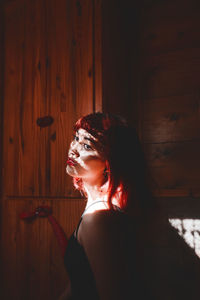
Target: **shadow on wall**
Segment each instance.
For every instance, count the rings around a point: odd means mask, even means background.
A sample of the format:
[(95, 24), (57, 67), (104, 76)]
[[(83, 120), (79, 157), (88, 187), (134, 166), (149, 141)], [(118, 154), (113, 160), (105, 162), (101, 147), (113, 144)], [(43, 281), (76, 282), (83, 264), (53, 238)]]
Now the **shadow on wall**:
[[(200, 299), (200, 258), (195, 251), (198, 247), (195, 249), (191, 247), (194, 244), (188, 242), (184, 235), (188, 230), (183, 229), (181, 237), (180, 221), (183, 225), (185, 220), (191, 220), (190, 223), (194, 225), (195, 219), (198, 211), (196, 208), (196, 214), (192, 214), (191, 210), (186, 210), (188, 198), (183, 204), (181, 209), (177, 209), (173, 202), (173, 209), (166, 209), (167, 204), (159, 217), (152, 220), (146, 225), (142, 225), (138, 231), (138, 244), (141, 244), (138, 248), (138, 257), (141, 257), (138, 261), (138, 269), (144, 283), (144, 287), (148, 292), (148, 299), (161, 300), (186, 300)], [(179, 220), (179, 228), (169, 220)], [(195, 233), (192, 229), (189, 235), (194, 237)], [(197, 229), (196, 227), (196, 233), (198, 234)], [(199, 206), (198, 201), (197, 202), (197, 206)], [(193, 206), (193, 213), (195, 209)]]

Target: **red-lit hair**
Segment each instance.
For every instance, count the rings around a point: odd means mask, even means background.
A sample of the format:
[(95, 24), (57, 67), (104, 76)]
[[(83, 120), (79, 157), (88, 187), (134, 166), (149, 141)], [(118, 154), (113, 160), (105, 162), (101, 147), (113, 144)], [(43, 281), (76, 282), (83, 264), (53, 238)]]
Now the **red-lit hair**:
[[(147, 183), (146, 176), (147, 167), (139, 139), (135, 129), (127, 124), (126, 120), (119, 116), (107, 113), (103, 113), (97, 112), (81, 117), (76, 123), (74, 127), (75, 132), (81, 128), (84, 129), (98, 139), (99, 143), (103, 146), (103, 150), (107, 164), (109, 185), (108, 192), (108, 203), (110, 208), (113, 209), (112, 200), (115, 194), (120, 190), (120, 198), (119, 202), (120, 208), (126, 211), (131, 208), (135, 209), (136, 207), (145, 208), (149, 207), (151, 200), (151, 194)], [(84, 192), (84, 187), (80, 178), (73, 178), (74, 186), (79, 190)]]

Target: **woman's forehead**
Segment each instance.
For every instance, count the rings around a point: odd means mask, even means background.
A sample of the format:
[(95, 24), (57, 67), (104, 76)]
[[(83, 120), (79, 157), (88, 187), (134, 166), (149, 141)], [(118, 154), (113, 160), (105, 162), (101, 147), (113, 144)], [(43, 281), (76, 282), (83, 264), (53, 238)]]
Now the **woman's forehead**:
[(86, 130), (82, 128), (81, 128), (76, 131), (76, 132), (79, 138), (79, 139), (88, 140), (95, 146), (96, 150), (100, 152), (102, 155), (105, 151), (105, 148), (103, 144), (102, 145), (102, 141), (90, 133)]
[(77, 133), (79, 137), (83, 138), (87, 138), (92, 140), (96, 142), (98, 142), (98, 139), (91, 134), (89, 132), (82, 128), (79, 129), (75, 132)]

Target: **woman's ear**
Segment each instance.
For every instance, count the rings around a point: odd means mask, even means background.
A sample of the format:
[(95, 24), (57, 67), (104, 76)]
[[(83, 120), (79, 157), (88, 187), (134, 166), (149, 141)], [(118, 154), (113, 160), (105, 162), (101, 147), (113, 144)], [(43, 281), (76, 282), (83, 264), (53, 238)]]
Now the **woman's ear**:
[(110, 172), (110, 169), (109, 164), (107, 159), (105, 162), (105, 169), (108, 171), (106, 172)]
[(106, 179), (108, 179), (108, 176), (110, 172), (109, 164), (107, 160), (106, 160), (105, 164), (105, 168), (104, 169), (103, 174)]

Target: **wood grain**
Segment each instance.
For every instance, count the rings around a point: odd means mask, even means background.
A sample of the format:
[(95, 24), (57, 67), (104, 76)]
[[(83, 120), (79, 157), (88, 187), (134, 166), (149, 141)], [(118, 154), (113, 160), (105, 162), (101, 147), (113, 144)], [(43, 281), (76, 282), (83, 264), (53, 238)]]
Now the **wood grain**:
[[(188, 48), (200, 48), (199, 34), (200, 18), (199, 20), (200, 6), (198, 1), (175, 1), (165, 1), (159, 2), (153, 1), (151, 6), (144, 3), (141, 9), (142, 13), (142, 19), (140, 19), (140, 50), (142, 55), (158, 55), (162, 53), (169, 53), (167, 52)], [(146, 20), (143, 23), (142, 20)]]
[(184, 196), (193, 195), (198, 196), (200, 195), (199, 180), (200, 158), (199, 160), (200, 141), (184, 141), (186, 142), (162, 143), (146, 143), (144, 146), (145, 154), (147, 158), (151, 171), (153, 177), (158, 186), (158, 190), (154, 192), (164, 196), (166, 191), (167, 192), (166, 196), (173, 196), (173, 192), (175, 196)]
[(5, 56), (4, 65), (0, 75), (5, 80), (3, 110), (4, 122), (1, 128), (3, 139), (3, 185), (1, 204), (1, 268), (0, 275), (3, 279), (0, 299), (27, 299), (32, 300), (57, 299), (66, 287), (67, 276), (55, 236), (47, 219), (39, 219), (34, 222), (27, 224), (19, 219), (19, 214), (23, 211), (30, 211), (39, 205), (44, 204), (52, 206), (54, 215), (65, 231), (68, 237), (75, 228), (85, 204), (79, 193), (73, 187), (71, 178), (65, 172), (68, 147), (72, 137), (74, 122), (81, 116), (101, 108), (101, 1), (72, 1), (39, 0), (33, 1), (18, 0), (14, 1), (4, 1), (3, 8), (4, 16), (4, 51), (1, 55)]
[[(77, 118), (93, 111), (93, 33), (93, 8), (90, 1), (79, 2), (71, 1), (60, 1), (58, 6), (55, 1), (42, 1), (28, 2), (19, 2), (19, 6), (10, 7), (6, 10), (5, 23), (6, 28), (5, 37), (5, 104), (4, 113), (5, 117), (4, 128), (4, 193), (11, 195), (29, 195), (40, 196), (44, 195), (59, 196), (78, 196), (71, 187), (71, 180), (65, 173), (67, 151), (71, 138), (73, 125)], [(53, 124), (41, 129), (37, 124), (37, 119), (50, 115), (53, 119)]]
[(93, 35), (94, 39), (93, 40), (93, 59), (94, 57), (93, 66), (93, 72), (95, 76), (93, 91), (93, 97), (95, 98), (94, 105), (95, 103), (94, 111), (102, 111), (102, 0), (96, 0), (98, 1), (94, 1), (94, 11), (93, 15), (94, 21), (93, 19), (95, 26), (94, 25)]
[(152, 175), (157, 185), (157, 189), (153, 192), (159, 196), (178, 197), (199, 196), (200, 192), (199, 185), (199, 160), (200, 123), (199, 104), (200, 66), (200, 48), (199, 40), (200, 28), (199, 24), (200, 8), (199, 2), (195, 1), (150, 1), (146, 0), (141, 8), (139, 43), (140, 56), (139, 57), (138, 91), (139, 113), (139, 134), (145, 149), (146, 158), (150, 167)]
[(150, 143), (179, 142), (200, 140), (200, 100), (199, 93), (195, 93), (187, 95), (166, 97), (146, 100), (143, 107), (143, 141)]
[(200, 65), (199, 48), (189, 48), (170, 52), (154, 56), (145, 56), (142, 61), (141, 68), (141, 95), (142, 99), (175, 96), (181, 95), (190, 94), (199, 90), (200, 79)]
[(20, 213), (27, 211), (33, 211), (38, 205), (47, 205), (52, 207), (53, 215), (60, 224), (68, 237), (71, 235), (77, 224), (84, 206), (84, 201), (79, 199), (52, 200), (18, 199), (4, 199), (2, 206), (3, 206), (2, 223), (4, 224), (2, 233), (3, 247), (1, 252), (2, 258), (3, 285), (3, 291), (1, 291), (2, 299), (36, 299), (40, 300), (45, 299), (56, 299), (64, 290), (68, 279), (59, 247), (50, 223), (47, 218), (40, 218), (36, 219), (30, 223), (25, 222), (19, 218)]

